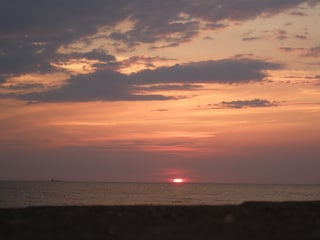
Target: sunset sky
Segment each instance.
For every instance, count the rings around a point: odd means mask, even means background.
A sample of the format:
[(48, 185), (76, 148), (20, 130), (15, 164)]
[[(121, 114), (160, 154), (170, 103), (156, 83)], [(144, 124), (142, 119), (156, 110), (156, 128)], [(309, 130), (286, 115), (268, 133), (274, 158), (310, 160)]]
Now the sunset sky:
[(0, 180), (48, 180), (53, 178), (69, 181), (105, 181), (166, 182), (174, 178), (182, 178), (189, 182), (264, 183), (320, 183), (320, 0), (75, 0), (2, 0), (0, 11)]

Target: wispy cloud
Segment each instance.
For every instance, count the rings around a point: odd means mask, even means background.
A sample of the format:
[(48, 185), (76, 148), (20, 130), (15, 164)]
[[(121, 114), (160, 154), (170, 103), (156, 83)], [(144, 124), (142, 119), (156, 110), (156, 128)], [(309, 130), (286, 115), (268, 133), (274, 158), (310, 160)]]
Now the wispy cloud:
[(307, 37), (306, 35), (297, 34), (296, 33), (295, 38), (303, 40), (308, 38)]
[(279, 48), (281, 51), (288, 52), (300, 52), (305, 50), (305, 48), (295, 47), (283, 47)]
[(320, 46), (317, 46), (308, 48), (302, 47), (284, 47), (278, 48), (282, 51), (290, 53), (291, 52), (298, 52), (302, 53), (299, 55), (302, 57), (312, 58), (316, 58), (320, 57)]
[(242, 38), (242, 41), (252, 41), (261, 39), (261, 37), (246, 37)]
[(320, 46), (315, 46), (317, 47), (313, 47), (306, 50), (305, 54), (301, 55), (304, 57), (309, 57), (316, 58), (320, 57)]
[(235, 109), (250, 108), (262, 108), (278, 106), (280, 103), (276, 101), (271, 101), (263, 99), (261, 99), (255, 98), (257, 99), (247, 100), (243, 100), (227, 101), (223, 101), (219, 103), (213, 104), (208, 104), (206, 108), (212, 109), (219, 108), (231, 108)]
[(262, 99), (255, 99), (251, 100), (245, 100), (229, 101), (231, 102), (224, 101), (220, 103), (220, 106), (230, 108), (256, 108), (267, 107), (271, 107), (279, 105), (279, 103), (274, 101), (272, 102)]

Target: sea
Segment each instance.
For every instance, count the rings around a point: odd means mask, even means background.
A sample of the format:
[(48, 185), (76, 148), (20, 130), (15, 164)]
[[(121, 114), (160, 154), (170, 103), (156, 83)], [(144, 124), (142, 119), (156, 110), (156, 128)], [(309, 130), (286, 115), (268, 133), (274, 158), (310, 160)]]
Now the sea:
[(233, 184), (201, 183), (184, 183), (180, 184), (168, 183), (116, 183), (94, 182), (61, 182), (57, 181), (37, 182), (0, 181), (0, 208), (17, 208), (33, 206), (62, 206), (77, 205), (75, 206), (87, 205), (91, 206), (98, 205), (105, 205), (109, 206), (120, 205), (228, 205), (240, 204), (247, 201), (320, 201), (320, 185), (289, 185)]

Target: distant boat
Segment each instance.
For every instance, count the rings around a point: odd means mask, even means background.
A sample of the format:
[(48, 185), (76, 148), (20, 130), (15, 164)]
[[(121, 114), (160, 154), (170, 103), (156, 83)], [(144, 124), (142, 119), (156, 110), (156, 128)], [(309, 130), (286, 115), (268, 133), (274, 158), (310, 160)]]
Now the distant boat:
[(51, 179), (50, 182), (61, 182), (61, 180), (53, 179)]

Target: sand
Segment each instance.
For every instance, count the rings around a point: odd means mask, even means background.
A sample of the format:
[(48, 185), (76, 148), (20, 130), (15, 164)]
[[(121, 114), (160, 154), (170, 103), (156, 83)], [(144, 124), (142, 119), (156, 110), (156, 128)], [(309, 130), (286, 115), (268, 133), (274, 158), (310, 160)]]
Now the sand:
[(250, 202), (235, 206), (113, 206), (74, 206), (52, 207), (32, 207), (16, 209), (0, 209), (0, 240), (13, 239), (91, 239), (132, 239), (167, 240), (212, 239), (216, 240), (223, 239), (234, 239), (238, 240), (247, 239), (282, 239), (298, 240), (315, 239), (320, 239), (320, 201), (318, 202), (285, 202), (281, 203), (261, 202)]

